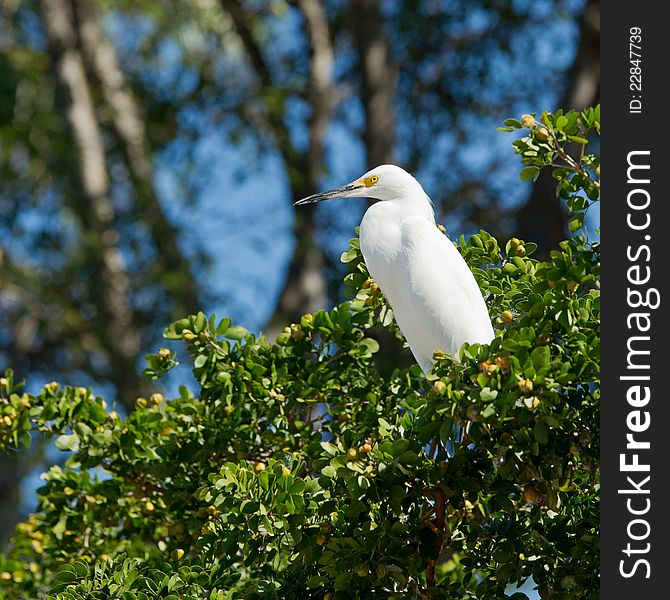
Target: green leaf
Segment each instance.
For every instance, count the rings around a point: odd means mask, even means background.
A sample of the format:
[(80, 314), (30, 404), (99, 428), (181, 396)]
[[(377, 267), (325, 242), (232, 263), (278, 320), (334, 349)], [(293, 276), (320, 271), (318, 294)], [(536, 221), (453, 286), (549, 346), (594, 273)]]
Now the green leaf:
[(235, 340), (239, 340), (243, 339), (249, 335), (249, 331), (245, 328), (241, 326), (237, 325), (238, 326), (233, 326), (228, 328), (223, 334), (223, 336), (229, 339)]
[(535, 425), (533, 431), (535, 439), (541, 444), (544, 445), (548, 442), (549, 436), (548, 429), (544, 421), (538, 421)]
[(539, 167), (535, 166), (529, 166), (524, 168), (520, 172), (520, 177), (522, 181), (535, 180), (539, 175), (540, 171)]
[(69, 435), (62, 435), (57, 438), (55, 442), (56, 447), (60, 450), (64, 451), (68, 451), (77, 452), (79, 448), (80, 439), (78, 434), (74, 433)]

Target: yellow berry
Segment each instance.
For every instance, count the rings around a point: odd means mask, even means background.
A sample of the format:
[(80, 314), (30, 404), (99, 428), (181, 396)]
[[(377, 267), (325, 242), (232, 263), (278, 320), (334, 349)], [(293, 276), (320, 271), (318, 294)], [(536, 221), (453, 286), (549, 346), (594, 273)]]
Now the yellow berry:
[(144, 508), (147, 513), (151, 513), (154, 512), (155, 508), (155, 506), (153, 502), (149, 501), (147, 501), (144, 506)]
[(546, 142), (549, 138), (549, 133), (547, 129), (543, 127), (542, 127), (537, 130), (535, 137), (538, 141), (542, 142)]
[(177, 560), (181, 560), (184, 556), (185, 555), (185, 551), (181, 548), (177, 548), (173, 553), (173, 557)]
[(263, 462), (259, 461), (255, 463), (253, 468), (256, 473), (260, 473), (264, 471), (266, 468), (266, 464)]
[(442, 395), (446, 392), (447, 388), (446, 384), (442, 381), (441, 380), (437, 380), (433, 385), (433, 391), (438, 395)]
[(525, 393), (530, 393), (533, 389), (533, 382), (529, 379), (525, 379), (518, 382), (518, 386), (521, 391)]
[(533, 116), (529, 114), (524, 114), (522, 117), (521, 122), (523, 126), (529, 128), (533, 126), (535, 122), (535, 120)]
[(502, 321), (506, 323), (511, 323), (513, 319), (513, 315), (511, 311), (507, 310), (506, 310), (502, 313), (501, 317)]
[(508, 357), (504, 356), (502, 357), (497, 357), (495, 360), (495, 364), (500, 368), (504, 370), (509, 370), (510, 366), (510, 362)]
[(352, 461), (356, 459), (358, 455), (358, 451), (354, 448), (350, 448), (347, 452), (347, 460)]

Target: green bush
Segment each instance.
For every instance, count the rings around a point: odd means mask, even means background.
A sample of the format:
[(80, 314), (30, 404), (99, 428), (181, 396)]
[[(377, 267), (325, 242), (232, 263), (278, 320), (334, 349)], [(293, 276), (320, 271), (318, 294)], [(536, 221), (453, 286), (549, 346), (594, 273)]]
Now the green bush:
[[(178, 397), (166, 401), (160, 393), (137, 400), (137, 407), (124, 421), (89, 389), (46, 384), (39, 395), (24, 393), (8, 371), (0, 382), (0, 446), (11, 453), (30, 444), (31, 431), (54, 437), (56, 447), (68, 453), (62, 466), (54, 465), (43, 476), (36, 511), (19, 525), (8, 554), (0, 557), (0, 593), (9, 598), (353, 598), (413, 597), (501, 599), (510, 586), (532, 577), (542, 598), (595, 598), (598, 586), (599, 328), (599, 244), (587, 241), (582, 228), (585, 211), (599, 196), (599, 158), (584, 151), (586, 138), (600, 133), (599, 109), (506, 120), (504, 130), (525, 132), (513, 145), (523, 161), (522, 179), (536, 178), (541, 168), (553, 169), (559, 196), (568, 202), (574, 235), (542, 262), (531, 258), (536, 245), (513, 238), (503, 248), (485, 231), (459, 241), (459, 248), (480, 283), (497, 330), (491, 346), (464, 345), (458, 361), (437, 350), (434, 371), (426, 378), (416, 365), (382, 378), (372, 360), (380, 346), (367, 332), (379, 324), (399, 334), (383, 296), (368, 276), (355, 238), (343, 255), (352, 299), (330, 310), (306, 315), (270, 343), (229, 322), (197, 314), (168, 326), (164, 337), (187, 342), (198, 393), (182, 388)], [(176, 353), (163, 349), (148, 357), (147, 376), (157, 378), (176, 365)], [(567, 144), (582, 145), (576, 159), (567, 153)]]

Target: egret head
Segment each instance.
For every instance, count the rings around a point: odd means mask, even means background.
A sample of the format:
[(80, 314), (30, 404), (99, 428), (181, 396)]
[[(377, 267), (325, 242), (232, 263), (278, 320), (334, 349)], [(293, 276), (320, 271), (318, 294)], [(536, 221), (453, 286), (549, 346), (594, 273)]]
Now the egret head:
[(422, 197), (427, 198), (421, 186), (415, 178), (403, 169), (397, 166), (388, 164), (379, 166), (369, 171), (359, 178), (352, 182), (343, 186), (315, 194), (297, 201), (294, 205), (305, 205), (335, 198), (363, 197), (379, 200), (401, 200), (405, 198)]

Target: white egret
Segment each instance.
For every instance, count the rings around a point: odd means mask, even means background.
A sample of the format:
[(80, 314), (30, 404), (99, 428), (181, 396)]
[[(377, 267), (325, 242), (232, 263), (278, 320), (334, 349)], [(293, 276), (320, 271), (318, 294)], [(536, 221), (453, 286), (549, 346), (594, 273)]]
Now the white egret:
[(379, 200), (366, 210), (360, 226), (360, 246), (368, 271), (383, 292), (392, 308), (396, 320), (415, 358), (425, 373), (432, 367), (434, 351), (438, 349), (457, 357), (462, 343), (489, 343), (495, 336), (483, 297), (471, 271), (453, 244), (437, 229), (432, 202), (418, 181), (403, 169), (394, 165), (380, 165), (349, 184), (310, 196), (298, 201), (295, 205), (304, 205), (334, 198), (363, 197)]

